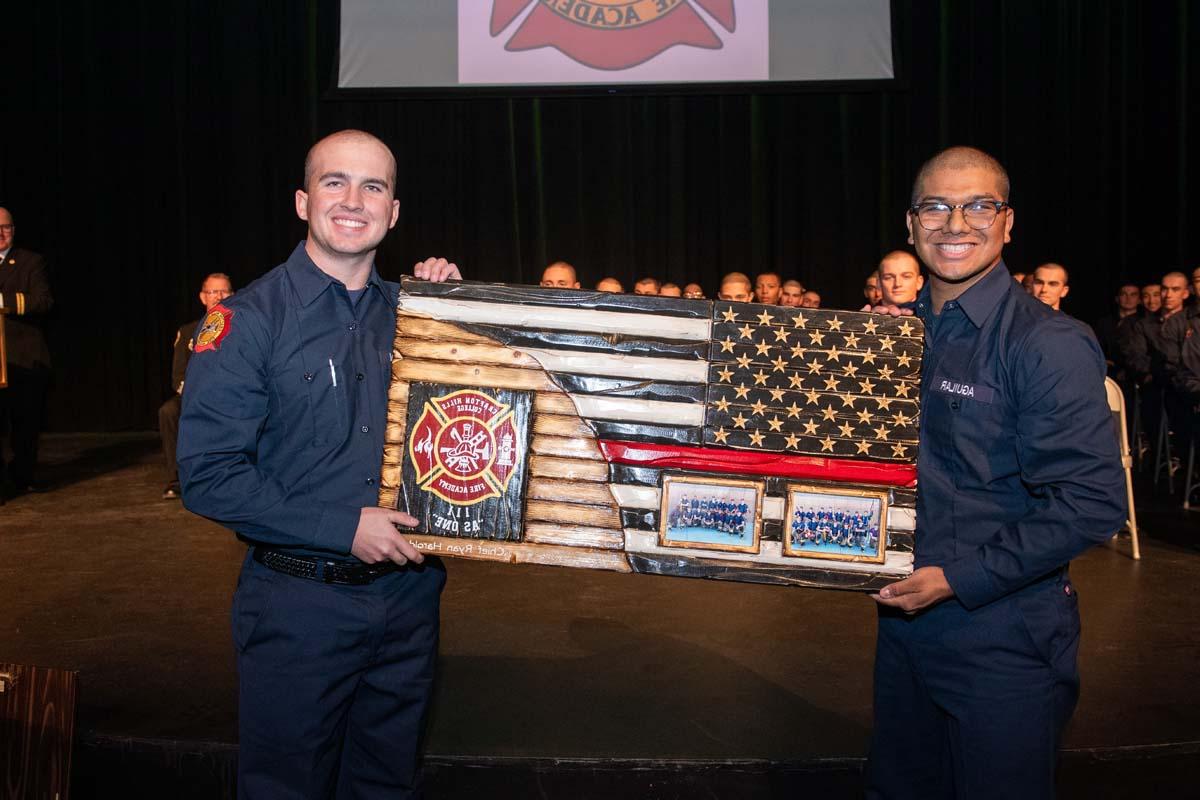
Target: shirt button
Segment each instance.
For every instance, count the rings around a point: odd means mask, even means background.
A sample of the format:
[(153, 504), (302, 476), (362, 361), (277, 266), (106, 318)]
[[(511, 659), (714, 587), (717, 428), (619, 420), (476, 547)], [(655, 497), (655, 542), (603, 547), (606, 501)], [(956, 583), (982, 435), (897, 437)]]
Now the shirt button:
[(303, 376), (303, 380), (310, 382), (313, 380), (314, 376), (312, 373), (305, 372)]
[(369, 432), (369, 427), (365, 425), (361, 426), (360, 431), (365, 434)]
[(956, 400), (951, 402), (951, 408), (954, 410), (959, 410), (960, 406), (960, 402)]
[(373, 478), (369, 478), (364, 482), (369, 486), (373, 486), (375, 483), (375, 479)]
[(356, 380), (359, 381), (363, 381), (365, 377), (363, 373), (360, 372), (355, 375)]
[(355, 323), (350, 323), (347, 327), (348, 331), (354, 332), (357, 328), (357, 324)]

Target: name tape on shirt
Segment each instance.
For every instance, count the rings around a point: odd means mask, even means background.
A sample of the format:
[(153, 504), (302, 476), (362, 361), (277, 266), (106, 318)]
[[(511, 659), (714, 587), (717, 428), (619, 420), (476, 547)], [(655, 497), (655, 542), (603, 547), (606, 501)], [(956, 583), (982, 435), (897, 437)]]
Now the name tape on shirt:
[(939, 377), (935, 380), (935, 390), (944, 393), (970, 399), (987, 404), (991, 404), (994, 396), (994, 389), (983, 384), (952, 380)]

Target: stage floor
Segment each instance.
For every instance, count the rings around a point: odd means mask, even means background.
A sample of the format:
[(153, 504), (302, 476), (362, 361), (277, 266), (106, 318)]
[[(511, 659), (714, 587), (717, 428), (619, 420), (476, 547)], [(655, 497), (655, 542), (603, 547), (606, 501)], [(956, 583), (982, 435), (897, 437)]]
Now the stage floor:
[[(764, 770), (772, 764), (793, 768), (858, 763), (868, 741), (875, 610), (871, 599), (852, 593), (448, 560), (449, 580), (443, 600), (441, 665), (426, 750), (435, 763), (498, 766), (575, 760), (589, 776), (610, 759), (637, 769), (701, 762)], [(236, 739), (235, 686), (227, 611), (244, 547), (226, 530), (160, 498), (163, 480), (155, 435), (47, 435), (42, 476), (52, 490), (11, 501), (0, 510), (0, 660), (79, 670), (79, 727), (84, 744), (170, 742), (227, 752)], [(1143, 560), (1128, 558), (1128, 540), (1088, 552), (1071, 567), (1083, 611), (1082, 696), (1064, 746), (1078, 758), (1115, 759), (1167, 756), (1195, 769), (1200, 738), (1200, 511), (1190, 514), (1162, 502), (1139, 502)], [(593, 797), (577, 788), (548, 797)], [(495, 796), (473, 790), (436, 796)], [(718, 797), (773, 796), (717, 793)]]

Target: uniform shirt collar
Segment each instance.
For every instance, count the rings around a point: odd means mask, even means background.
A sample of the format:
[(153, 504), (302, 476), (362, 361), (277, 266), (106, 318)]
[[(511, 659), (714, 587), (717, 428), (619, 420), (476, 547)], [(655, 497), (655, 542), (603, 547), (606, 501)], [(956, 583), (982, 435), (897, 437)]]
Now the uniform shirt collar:
[[(302, 305), (308, 306), (332, 285), (344, 285), (339, 281), (333, 278), (316, 266), (305, 250), (305, 241), (301, 241), (286, 262), (286, 268)], [(373, 263), (365, 287), (375, 289), (383, 299), (388, 300), (387, 291)]]
[[(1012, 288), (1014, 283), (1002, 259), (984, 277), (953, 301), (958, 305), (976, 328), (980, 328)], [(930, 284), (928, 280), (917, 298), (915, 313), (927, 322), (933, 315)]]

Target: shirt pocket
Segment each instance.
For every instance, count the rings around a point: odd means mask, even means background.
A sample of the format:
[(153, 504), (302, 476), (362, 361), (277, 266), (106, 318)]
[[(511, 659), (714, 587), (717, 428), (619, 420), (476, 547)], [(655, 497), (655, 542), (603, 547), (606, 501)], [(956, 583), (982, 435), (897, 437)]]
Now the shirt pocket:
[(353, 371), (347, 372), (345, 362), (331, 355), (311, 370), (312, 379), (306, 381), (308, 388), (313, 430), (312, 442), (315, 447), (345, 441), (350, 417), (347, 382), (354, 379)]
[(962, 479), (970, 485), (987, 485), (998, 478), (1011, 474), (1016, 468), (1015, 450), (1016, 418), (1011, 419), (998, 388), (982, 382), (976, 385), (976, 397), (956, 397), (950, 401), (954, 422), (954, 437), (960, 455), (959, 464)]

